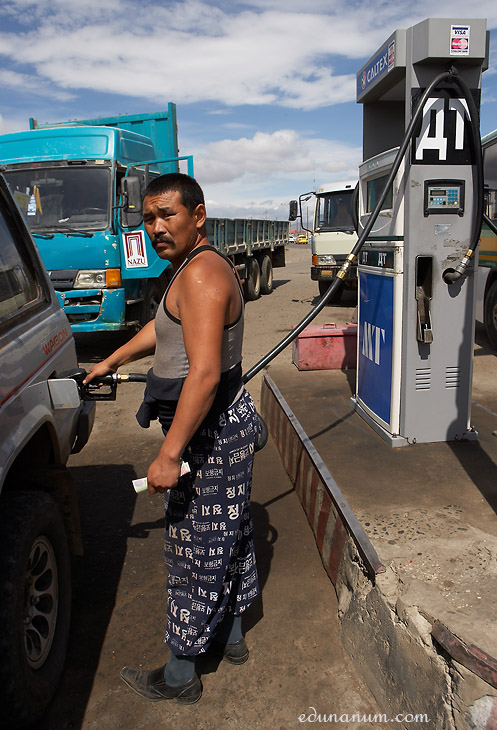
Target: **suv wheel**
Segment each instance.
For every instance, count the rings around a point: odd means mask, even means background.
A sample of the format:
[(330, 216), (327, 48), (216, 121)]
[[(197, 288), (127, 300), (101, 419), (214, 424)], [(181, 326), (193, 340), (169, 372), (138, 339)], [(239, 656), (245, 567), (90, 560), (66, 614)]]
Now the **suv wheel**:
[(2, 658), (0, 669), (0, 703), (4, 711), (4, 719), (9, 718), (7, 727), (12, 730), (33, 722), (40, 718), (55, 692), (62, 672), (67, 648), (70, 617), (71, 590), (69, 554), (63, 520), (59, 509), (50, 496), (43, 492), (22, 492), (2, 495), (0, 502), (0, 623), (2, 630), (0, 637), (0, 651)]

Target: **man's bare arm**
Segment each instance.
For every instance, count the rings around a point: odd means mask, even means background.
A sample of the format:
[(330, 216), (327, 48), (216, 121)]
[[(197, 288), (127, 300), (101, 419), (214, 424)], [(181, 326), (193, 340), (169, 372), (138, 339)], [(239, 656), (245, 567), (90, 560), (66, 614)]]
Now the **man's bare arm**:
[(154, 321), (150, 321), (130, 340), (104, 360), (92, 367), (84, 382), (88, 383), (96, 377), (100, 377), (117, 371), (119, 367), (154, 353), (156, 344), (155, 325)]

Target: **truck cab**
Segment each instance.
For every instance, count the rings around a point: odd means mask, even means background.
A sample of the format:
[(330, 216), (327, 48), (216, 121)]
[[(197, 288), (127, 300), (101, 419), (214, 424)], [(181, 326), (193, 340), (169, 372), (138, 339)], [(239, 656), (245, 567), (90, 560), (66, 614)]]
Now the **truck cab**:
[[(326, 292), (354, 245), (357, 239), (353, 221), (353, 198), (356, 180), (336, 183), (321, 184), (315, 193), (316, 199), (313, 229), (311, 279), (318, 282), (320, 296)], [(344, 287), (357, 290), (357, 266), (352, 266), (342, 285), (337, 290), (332, 300), (335, 304), (340, 300)]]
[[(175, 106), (171, 103), (167, 111), (151, 115), (141, 115), (85, 120), (73, 123), (40, 126), (32, 119), (29, 131), (0, 136), (0, 161), (5, 167), (5, 176), (38, 246), (59, 300), (74, 332), (123, 329), (135, 325), (143, 325), (153, 317), (165, 287), (164, 271), (167, 265), (156, 256), (144, 231), (140, 215), (131, 215), (123, 192), (131, 179), (137, 180), (140, 194), (150, 175), (179, 171)], [(188, 160), (189, 174), (193, 173), (191, 156)]]

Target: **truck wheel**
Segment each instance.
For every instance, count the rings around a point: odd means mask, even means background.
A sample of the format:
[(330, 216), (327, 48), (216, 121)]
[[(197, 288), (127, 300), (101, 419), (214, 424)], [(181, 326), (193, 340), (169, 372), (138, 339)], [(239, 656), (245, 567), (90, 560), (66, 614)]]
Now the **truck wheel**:
[(261, 294), (261, 275), (259, 265), (257, 261), (254, 257), (249, 257), (247, 264), (247, 276), (244, 288), (246, 301), (252, 301), (258, 299)]
[(70, 618), (71, 596), (70, 558), (62, 516), (56, 504), (50, 496), (43, 492), (26, 492), (2, 495), (0, 503), (0, 622), (2, 629), (0, 636), (0, 703), (2, 707), (2, 721), (7, 723), (8, 730), (14, 730), (39, 719), (55, 693), (62, 673), (67, 648)]
[(485, 300), (484, 315), (485, 327), (490, 344), (492, 348), (497, 350), (497, 281), (494, 281), (489, 288)]
[(156, 313), (161, 301), (164, 292), (158, 282), (150, 279), (146, 286), (143, 300), (141, 303), (139, 318), (139, 325), (142, 327), (155, 317)]
[[(333, 295), (329, 301), (328, 299), (328, 304), (338, 304), (341, 299), (343, 291), (343, 283), (341, 282)], [(321, 297), (326, 293), (331, 285), (332, 281), (323, 281), (318, 281), (319, 292)]]
[(271, 260), (270, 256), (266, 254), (262, 259), (260, 268), (261, 274), (261, 281), (260, 286), (261, 294), (265, 295), (270, 294), (273, 290), (273, 269)]

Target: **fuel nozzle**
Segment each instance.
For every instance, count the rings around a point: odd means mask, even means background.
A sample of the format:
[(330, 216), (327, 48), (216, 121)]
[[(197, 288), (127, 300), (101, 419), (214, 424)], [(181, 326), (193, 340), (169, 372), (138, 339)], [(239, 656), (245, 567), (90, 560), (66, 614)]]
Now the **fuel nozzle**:
[(474, 253), (474, 249), (468, 249), (465, 254), (461, 261), (455, 269), (451, 268), (446, 269), (443, 273), (442, 276), (444, 282), (450, 285), (456, 282), (462, 278), (466, 273), (467, 268), (469, 264)]
[[(111, 374), (97, 378), (89, 383), (86, 384), (83, 382), (88, 373), (85, 369), (80, 368), (60, 375), (59, 377), (71, 378), (76, 382), (81, 399), (85, 401), (106, 400), (116, 400), (117, 389), (117, 385), (122, 379), (115, 374)], [(102, 385), (109, 386), (101, 390)]]
[[(104, 401), (116, 400), (117, 388), (118, 384), (131, 382), (136, 383), (145, 383), (147, 377), (145, 373), (113, 373), (95, 378), (87, 384), (83, 382), (87, 375), (87, 371), (81, 368), (59, 375), (62, 378), (71, 378), (76, 381), (81, 399), (86, 401), (90, 400), (95, 401), (97, 400)], [(102, 389), (101, 386), (108, 386)]]

